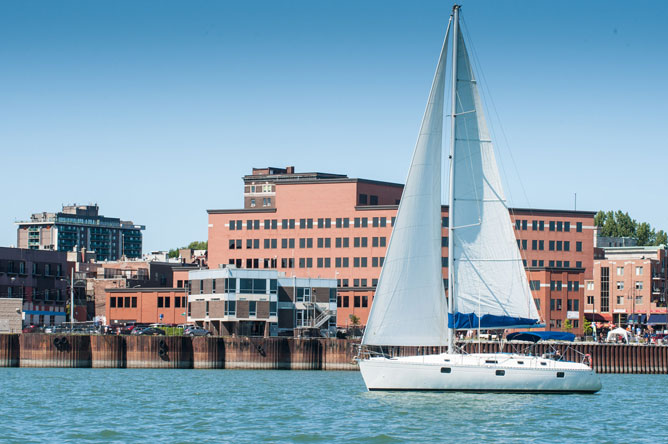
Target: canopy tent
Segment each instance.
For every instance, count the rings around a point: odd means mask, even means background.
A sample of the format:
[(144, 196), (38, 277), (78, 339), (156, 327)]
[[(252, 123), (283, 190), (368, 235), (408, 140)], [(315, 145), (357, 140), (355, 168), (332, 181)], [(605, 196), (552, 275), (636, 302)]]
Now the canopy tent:
[(629, 344), (629, 332), (622, 328), (617, 328), (615, 329), (610, 331), (607, 336), (606, 341), (607, 342), (611, 342), (616, 339), (617, 336), (622, 336), (627, 344), (628, 342)]
[(668, 314), (651, 314), (647, 322), (647, 325), (663, 325), (668, 324)]
[(627, 324), (645, 324), (647, 320), (647, 315), (645, 314), (630, 314), (627, 319)]
[(564, 332), (542, 331), (536, 331), (532, 332), (526, 331), (528, 332), (519, 332), (511, 333), (506, 336), (507, 340), (511, 341), (513, 340), (535, 342), (542, 340), (573, 341), (575, 337), (575, 335), (571, 333)]

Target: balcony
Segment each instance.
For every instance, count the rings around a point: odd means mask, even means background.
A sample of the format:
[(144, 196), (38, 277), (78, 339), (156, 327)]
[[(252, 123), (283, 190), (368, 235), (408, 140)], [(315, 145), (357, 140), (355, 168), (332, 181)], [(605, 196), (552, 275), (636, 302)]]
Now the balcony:
[(665, 279), (666, 275), (663, 273), (653, 273), (652, 275), (652, 279), (654, 280), (658, 280)]

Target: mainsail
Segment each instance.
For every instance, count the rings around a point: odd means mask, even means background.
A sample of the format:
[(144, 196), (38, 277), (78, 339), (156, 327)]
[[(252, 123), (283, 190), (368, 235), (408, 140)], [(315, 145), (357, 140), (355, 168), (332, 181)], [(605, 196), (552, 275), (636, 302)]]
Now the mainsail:
[(453, 270), (454, 308), (449, 316), (449, 326), (456, 329), (528, 326), (536, 324), (539, 317), (529, 286), (507, 208), (491, 141), (482, 110), (481, 102), (461, 31), (455, 26), (457, 36), (454, 142), (452, 173), (452, 206), (449, 210), (450, 217), (452, 256)]
[(447, 307), (442, 277), (441, 246), (441, 168), (444, 97), (449, 24), (444, 44), (440, 55), (427, 106), (385, 258), (362, 343), (376, 345), (443, 345), (447, 343)]

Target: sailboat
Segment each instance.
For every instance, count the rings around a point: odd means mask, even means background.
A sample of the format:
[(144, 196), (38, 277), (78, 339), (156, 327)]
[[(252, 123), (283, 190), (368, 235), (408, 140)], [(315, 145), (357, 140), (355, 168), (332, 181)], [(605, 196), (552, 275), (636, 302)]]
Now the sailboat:
[[(358, 360), (362, 375), (368, 390), (413, 390), (592, 393), (601, 389), (600, 379), (588, 364), (513, 353), (465, 353), (455, 345), (456, 331), (475, 329), (479, 330), (529, 328), (541, 326), (513, 230), (475, 78), (459, 23), (460, 6), (455, 5), (451, 14), (414, 153), (362, 342), (362, 352)], [(442, 274), (441, 229), (445, 219), (441, 216), (442, 154), (446, 82), (446, 65), (452, 39), (450, 126), (448, 242), (448, 278), (445, 284)], [(410, 356), (393, 356), (386, 351), (397, 346), (437, 347), (441, 353)]]

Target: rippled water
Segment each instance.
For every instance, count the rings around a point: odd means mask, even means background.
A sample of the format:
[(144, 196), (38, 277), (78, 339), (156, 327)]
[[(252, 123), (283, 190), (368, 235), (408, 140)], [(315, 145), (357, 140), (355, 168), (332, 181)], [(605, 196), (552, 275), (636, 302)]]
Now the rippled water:
[(605, 388), (596, 395), (517, 395), (453, 393), (367, 392), (359, 372), (202, 370), (54, 369), (1, 368), (0, 373), (0, 442), (378, 442), (460, 442), (468, 439), (477, 442), (585, 442), (591, 443), (646, 442), (666, 442), (668, 417), (668, 375), (600, 375)]

